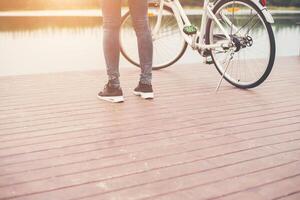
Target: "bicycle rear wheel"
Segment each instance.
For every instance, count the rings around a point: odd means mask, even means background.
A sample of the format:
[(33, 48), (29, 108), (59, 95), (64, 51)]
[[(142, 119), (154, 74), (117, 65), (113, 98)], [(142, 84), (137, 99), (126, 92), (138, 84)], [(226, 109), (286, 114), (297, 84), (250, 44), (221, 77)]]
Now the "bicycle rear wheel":
[[(153, 37), (153, 70), (156, 70), (168, 67), (178, 61), (183, 55), (187, 48), (187, 44), (181, 35), (177, 22), (173, 13), (170, 8), (165, 6), (163, 10), (163, 14), (160, 28), (156, 36), (157, 37)], [(120, 35), (120, 46), (122, 55), (131, 63), (135, 66), (140, 67), (138, 49), (136, 37), (132, 22), (131, 16), (128, 11), (123, 17), (121, 26)], [(153, 30), (157, 22), (159, 11), (159, 7), (153, 5), (149, 5), (148, 18), (149, 16), (149, 23), (151, 30)]]
[[(220, 0), (216, 5), (213, 10), (214, 13), (227, 32), (231, 36), (232, 47), (228, 48), (223, 48), (221, 47), (211, 50), (211, 55), (217, 69), (224, 77), (228, 82), (237, 87), (244, 89), (256, 87), (265, 81), (272, 69), (275, 57), (275, 41), (273, 32), (270, 23), (267, 22), (262, 12), (253, 2), (246, 0)], [(215, 21), (210, 19), (207, 24), (206, 43), (209, 44), (216, 44), (221, 41), (226, 39), (223, 33)], [(231, 60), (231, 55), (233, 56)]]

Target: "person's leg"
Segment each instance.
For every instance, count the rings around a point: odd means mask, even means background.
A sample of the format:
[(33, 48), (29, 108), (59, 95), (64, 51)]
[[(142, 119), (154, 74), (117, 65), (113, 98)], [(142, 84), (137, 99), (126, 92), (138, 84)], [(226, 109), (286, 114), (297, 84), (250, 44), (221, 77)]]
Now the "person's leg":
[(120, 45), (119, 42), (119, 34), (121, 19), (121, 0), (102, 0), (103, 23), (104, 34), (103, 39), (103, 47), (107, 70), (107, 74), (110, 82), (114, 87), (119, 87), (120, 83), (119, 79), (120, 75), (119, 70)]
[(152, 77), (152, 70), (153, 50), (153, 46), (151, 33), (148, 20), (148, 1), (146, 0), (129, 0), (129, 6), (133, 21), (133, 24), (137, 37), (139, 54), (141, 70), (140, 81), (141, 83), (151, 85)]
[(120, 77), (119, 70), (119, 61), (120, 53), (119, 36), (119, 32), (121, 20), (121, 0), (102, 0), (103, 22), (104, 35), (103, 40), (103, 46), (105, 61), (106, 61), (107, 73), (109, 80), (102, 91), (98, 93), (98, 98), (104, 100), (112, 102), (124, 102), (123, 94), (122, 90), (120, 86), (119, 75)]

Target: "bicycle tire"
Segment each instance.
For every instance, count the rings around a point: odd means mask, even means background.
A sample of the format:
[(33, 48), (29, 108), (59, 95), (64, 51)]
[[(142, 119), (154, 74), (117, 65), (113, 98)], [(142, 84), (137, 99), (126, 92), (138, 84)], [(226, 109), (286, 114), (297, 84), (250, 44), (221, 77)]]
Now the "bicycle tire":
[[(274, 34), (270, 23), (268, 22), (267, 21), (261, 10), (253, 2), (246, 0), (234, 0), (236, 2), (241, 2), (250, 6), (257, 12), (263, 21), (266, 28), (269, 36), (270, 46), (270, 55), (269, 59), (268, 64), (265, 71), (260, 78), (256, 81), (250, 84), (239, 84), (238, 81), (233, 81), (225, 75), (224, 74), (224, 79), (231, 84), (238, 88), (244, 89), (248, 89), (256, 87), (263, 83), (267, 78), (270, 74), (272, 70), (274, 64), (276, 51), (276, 47)], [(206, 29), (206, 33), (205, 38), (206, 44), (210, 44), (211, 38), (211, 33), (210, 33), (213, 20), (209, 19), (207, 23)], [(219, 0), (216, 4), (213, 9), (213, 13), (216, 14), (219, 9), (225, 4), (229, 2), (233, 2), (233, 0)], [(221, 75), (223, 74), (221, 70), (216, 63), (216, 61), (213, 55), (212, 54), (212, 50), (210, 50), (210, 54), (217, 70)]]
[[(184, 41), (184, 43), (181, 50), (180, 51), (173, 59), (166, 63), (158, 65), (153, 65), (152, 69), (154, 70), (158, 70), (169, 67), (170, 66), (177, 62), (184, 54), (187, 48), (188, 44)], [(129, 56), (124, 48), (122, 44), (122, 38), (121, 40), (122, 34), (122, 30), (120, 30), (120, 51), (124, 58), (128, 61), (135, 66), (140, 68), (140, 64)], [(121, 23), (121, 28), (124, 23), (129, 16), (130, 14), (129, 10), (125, 15), (122, 16)], [(169, 12), (173, 15), (173, 13), (172, 9), (166, 6), (165, 5), (163, 9)], [(153, 4), (149, 4), (149, 8), (157, 8), (157, 5)]]

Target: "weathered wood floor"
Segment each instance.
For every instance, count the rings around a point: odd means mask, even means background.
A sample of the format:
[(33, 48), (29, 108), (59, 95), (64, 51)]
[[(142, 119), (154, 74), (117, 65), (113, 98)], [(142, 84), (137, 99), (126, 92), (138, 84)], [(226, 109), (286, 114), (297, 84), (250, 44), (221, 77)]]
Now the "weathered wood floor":
[(219, 93), (214, 93), (219, 77), (214, 67), (200, 64), (185, 66), (173, 66), (165, 70), (154, 72), (154, 86), (156, 93), (156, 99), (152, 101), (142, 100), (132, 95), (131, 90), (137, 85), (138, 70), (134, 67), (121, 70), (126, 102), (122, 104), (112, 104), (97, 100), (96, 95), (106, 81), (105, 71), (81, 72), (70, 72), (55, 74), (0, 77), (0, 199), (37, 200), (119, 200), (137, 199), (186, 200), (218, 199), (227, 200), (264, 200), (268, 199), (293, 200), (300, 200), (300, 56), (288, 58), (278, 58), (273, 72), (266, 83), (253, 90), (239, 90), (224, 82)]

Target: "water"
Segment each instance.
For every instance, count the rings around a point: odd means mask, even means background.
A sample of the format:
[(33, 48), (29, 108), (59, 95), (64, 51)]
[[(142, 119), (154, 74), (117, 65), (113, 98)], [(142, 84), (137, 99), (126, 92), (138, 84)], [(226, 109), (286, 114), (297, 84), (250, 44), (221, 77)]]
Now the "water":
[[(61, 17), (57, 16), (24, 17), (21, 16), (17, 17), (0, 17), (0, 76), (9, 75), (57, 72), (64, 71), (85, 70), (104, 69), (105, 65), (102, 48), (102, 23), (101, 18), (92, 16), (78, 17), (67, 16)], [(281, 14), (273, 16), (277, 22), (273, 25), (277, 46), (277, 56), (300, 56), (300, 14), (293, 14), (285, 15)], [(189, 49), (179, 63), (190, 63), (201, 62), (202, 58), (195, 52)], [(131, 67), (133, 66), (121, 57), (121, 67)], [(193, 16), (191, 20), (195, 23), (200, 21), (200, 16)]]

